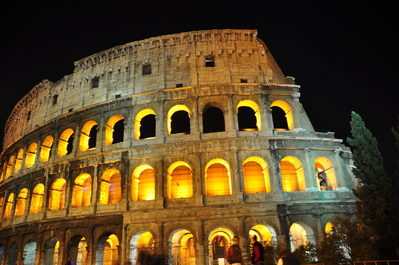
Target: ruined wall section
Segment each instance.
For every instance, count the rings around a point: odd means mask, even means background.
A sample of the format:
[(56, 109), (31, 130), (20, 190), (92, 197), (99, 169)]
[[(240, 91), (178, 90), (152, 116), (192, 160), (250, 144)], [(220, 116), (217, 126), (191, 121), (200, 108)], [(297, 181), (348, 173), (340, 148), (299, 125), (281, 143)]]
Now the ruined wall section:
[[(45, 80), (33, 88), (14, 108), (6, 124), (3, 148), (8, 146), (17, 139), (40, 124), (51, 121), (62, 115), (66, 115), (76, 110), (110, 100), (127, 97), (132, 95), (171, 88), (215, 84), (238, 83), (270, 83), (293, 84), (293, 79), (285, 78), (264, 43), (256, 38), (257, 30), (209, 30), (183, 33), (151, 38), (122, 45), (98, 53), (75, 62), (74, 73), (66, 76), (55, 83)], [(215, 65), (207, 68), (206, 60), (211, 60)], [(150, 68), (150, 74), (143, 74), (146, 66)]]

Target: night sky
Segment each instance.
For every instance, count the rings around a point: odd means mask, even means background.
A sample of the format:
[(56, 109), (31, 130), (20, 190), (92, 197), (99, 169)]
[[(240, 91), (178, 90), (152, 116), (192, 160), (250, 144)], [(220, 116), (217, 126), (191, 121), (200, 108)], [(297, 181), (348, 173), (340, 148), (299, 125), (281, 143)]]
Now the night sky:
[(316, 131), (336, 131), (336, 138), (345, 139), (350, 135), (350, 114), (352, 110), (360, 114), (368, 127), (379, 142), (388, 173), (397, 169), (398, 154), (395, 149), (391, 128), (398, 125), (399, 106), (398, 47), (398, 17), (394, 3), (388, 4), (384, 1), (377, 1), (368, 5), (361, 1), (242, 1), (238, 2), (228, 1), (188, 1), (184, 2), (164, 1), (160, 4), (155, 1), (109, 1), (108, 5), (100, 1), (53, 1), (49, 4), (44, 1), (29, 2), (9, 1), (1, 4), (1, 22), (2, 28), (0, 86), (2, 92), (0, 121), (1, 139), (5, 122), (15, 105), (27, 92), (44, 79), (54, 82), (73, 72), (73, 63), (82, 58), (115, 46), (151, 37), (188, 31), (212, 29), (258, 29), (258, 35), (266, 44), (285, 75), (295, 77), (297, 84), (301, 85), (301, 101)]

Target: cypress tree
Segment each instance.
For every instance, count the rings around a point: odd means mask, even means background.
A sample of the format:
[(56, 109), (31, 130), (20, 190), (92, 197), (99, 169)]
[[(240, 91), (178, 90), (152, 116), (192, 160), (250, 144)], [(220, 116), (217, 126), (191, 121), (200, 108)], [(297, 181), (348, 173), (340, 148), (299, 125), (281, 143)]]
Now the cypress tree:
[(395, 258), (394, 253), (397, 252), (395, 245), (397, 245), (398, 238), (393, 236), (393, 232), (392, 226), (396, 226), (398, 214), (395, 201), (393, 194), (391, 181), (384, 168), (382, 155), (378, 149), (378, 144), (376, 139), (366, 127), (361, 117), (357, 113), (352, 112), (351, 123), (350, 121), (352, 137), (347, 139), (352, 148), (354, 168), (353, 171), (354, 175), (360, 180), (362, 185), (354, 191), (356, 196), (360, 198), (360, 206), (362, 210), (362, 221), (371, 228), (373, 229), (378, 239), (378, 245), (380, 250), (381, 258)]

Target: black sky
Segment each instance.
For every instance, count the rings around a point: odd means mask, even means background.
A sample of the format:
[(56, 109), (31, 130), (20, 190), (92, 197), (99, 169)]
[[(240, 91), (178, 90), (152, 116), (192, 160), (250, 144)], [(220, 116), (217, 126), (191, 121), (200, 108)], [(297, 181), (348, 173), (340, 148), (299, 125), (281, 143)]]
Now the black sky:
[(285, 75), (295, 77), (297, 84), (301, 85), (301, 100), (316, 130), (336, 132), (336, 138), (345, 139), (350, 135), (350, 111), (355, 111), (362, 116), (367, 126), (378, 139), (389, 173), (395, 170), (398, 155), (395, 149), (391, 128), (398, 125), (399, 106), (398, 55), (398, 17), (395, 5), (381, 2), (367, 5), (362, 1), (244, 1), (162, 1), (116, 1), (106, 3), (99, 1), (54, 1), (50, 3), (43, 1), (30, 2), (10, 1), (1, 4), (1, 14), (2, 35), (0, 63), (0, 87), (2, 92), (0, 108), (1, 139), (5, 122), (13, 107), (27, 92), (45, 78), (54, 82), (72, 73), (74, 61), (111, 47), (155, 36), (196, 30), (233, 28), (242, 29), (258, 29), (258, 35), (267, 45)]

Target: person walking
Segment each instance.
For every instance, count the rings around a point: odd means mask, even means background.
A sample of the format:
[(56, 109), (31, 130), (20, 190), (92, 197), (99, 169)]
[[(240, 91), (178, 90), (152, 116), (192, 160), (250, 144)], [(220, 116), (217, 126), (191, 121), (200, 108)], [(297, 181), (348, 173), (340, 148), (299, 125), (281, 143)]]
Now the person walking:
[(239, 238), (236, 236), (234, 236), (233, 239), (233, 243), (228, 250), (227, 255), (227, 262), (232, 265), (244, 265), (243, 259), (242, 252), (239, 245)]
[(262, 244), (257, 241), (257, 237), (255, 234), (252, 238), (254, 243), (253, 242), (252, 257), (252, 264), (263, 264), (264, 262), (264, 249), (262, 245)]

